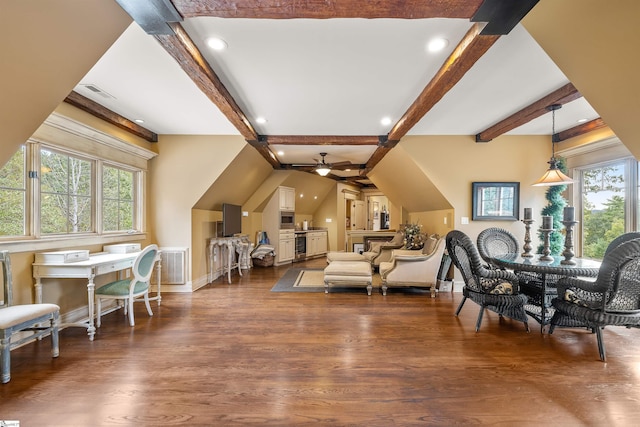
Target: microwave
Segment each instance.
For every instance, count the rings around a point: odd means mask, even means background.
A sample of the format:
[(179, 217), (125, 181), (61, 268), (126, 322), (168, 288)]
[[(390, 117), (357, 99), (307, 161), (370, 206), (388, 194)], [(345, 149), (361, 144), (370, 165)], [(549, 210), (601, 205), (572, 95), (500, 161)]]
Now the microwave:
[(280, 229), (294, 229), (295, 227), (295, 213), (292, 211), (281, 211), (280, 214)]

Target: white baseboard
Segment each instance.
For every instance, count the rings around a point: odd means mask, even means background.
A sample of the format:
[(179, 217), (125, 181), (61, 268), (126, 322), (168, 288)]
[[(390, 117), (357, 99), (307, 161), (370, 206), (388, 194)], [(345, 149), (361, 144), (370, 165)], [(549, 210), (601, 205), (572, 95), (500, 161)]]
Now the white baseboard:
[(461, 293), (464, 286), (464, 282), (453, 281), (453, 292), (456, 293)]

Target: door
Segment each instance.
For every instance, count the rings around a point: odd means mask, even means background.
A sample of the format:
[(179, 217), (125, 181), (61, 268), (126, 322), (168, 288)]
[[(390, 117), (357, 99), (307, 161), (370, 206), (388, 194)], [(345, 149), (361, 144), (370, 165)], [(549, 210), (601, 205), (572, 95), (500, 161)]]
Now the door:
[(356, 200), (351, 200), (351, 230), (366, 230), (366, 212), (365, 208), (364, 201)]

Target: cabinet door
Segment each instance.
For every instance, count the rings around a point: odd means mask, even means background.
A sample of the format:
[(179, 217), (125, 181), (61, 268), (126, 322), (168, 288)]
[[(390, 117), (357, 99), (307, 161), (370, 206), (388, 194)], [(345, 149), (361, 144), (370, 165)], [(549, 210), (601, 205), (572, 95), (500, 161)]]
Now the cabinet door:
[(316, 243), (316, 253), (319, 254), (323, 254), (327, 253), (327, 246), (328, 242), (327, 233), (319, 233)]
[(278, 258), (278, 262), (284, 262), (293, 260), (295, 255), (295, 240), (291, 238), (284, 238), (279, 240), (279, 248), (277, 256)]
[(287, 187), (279, 187), (279, 200), (280, 210), (291, 211), (295, 211), (295, 189)]
[(313, 256), (317, 254), (317, 238), (315, 233), (308, 233), (307, 236), (307, 256)]

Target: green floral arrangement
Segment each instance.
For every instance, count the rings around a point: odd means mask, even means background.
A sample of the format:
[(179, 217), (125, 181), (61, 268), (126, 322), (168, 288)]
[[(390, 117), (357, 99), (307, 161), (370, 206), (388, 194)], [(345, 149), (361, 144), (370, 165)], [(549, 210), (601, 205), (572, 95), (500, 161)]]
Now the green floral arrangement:
[(404, 240), (404, 244), (406, 249), (414, 250), (421, 249), (424, 245), (424, 236), (422, 233), (422, 225), (417, 223), (413, 224), (406, 224), (403, 226)]

